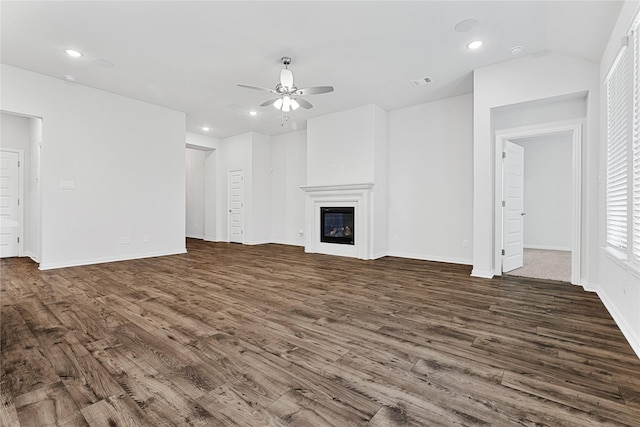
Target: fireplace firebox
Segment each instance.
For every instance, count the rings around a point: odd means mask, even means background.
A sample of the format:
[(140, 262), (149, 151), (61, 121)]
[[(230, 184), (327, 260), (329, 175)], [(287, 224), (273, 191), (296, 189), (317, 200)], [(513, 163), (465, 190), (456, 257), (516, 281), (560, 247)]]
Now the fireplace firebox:
[(321, 226), (320, 235), (321, 242), (354, 245), (354, 207), (320, 207)]

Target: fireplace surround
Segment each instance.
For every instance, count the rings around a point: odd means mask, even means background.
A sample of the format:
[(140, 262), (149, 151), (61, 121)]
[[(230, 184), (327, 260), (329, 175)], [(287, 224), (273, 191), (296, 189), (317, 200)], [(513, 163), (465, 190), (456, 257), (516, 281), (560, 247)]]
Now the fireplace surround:
[[(373, 183), (365, 183), (361, 184), (333, 185), (302, 186), (301, 188), (306, 194), (305, 219), (305, 252), (352, 257), (363, 259), (373, 259), (372, 249)], [(344, 244), (322, 241), (322, 221), (321, 208), (353, 208), (353, 243)]]

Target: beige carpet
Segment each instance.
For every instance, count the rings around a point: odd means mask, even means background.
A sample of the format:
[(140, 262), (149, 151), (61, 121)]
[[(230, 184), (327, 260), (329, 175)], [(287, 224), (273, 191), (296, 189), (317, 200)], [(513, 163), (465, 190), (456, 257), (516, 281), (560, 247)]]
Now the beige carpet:
[(524, 266), (520, 268), (513, 270), (505, 274), (516, 276), (571, 282), (571, 251), (544, 250), (536, 249), (524, 249)]

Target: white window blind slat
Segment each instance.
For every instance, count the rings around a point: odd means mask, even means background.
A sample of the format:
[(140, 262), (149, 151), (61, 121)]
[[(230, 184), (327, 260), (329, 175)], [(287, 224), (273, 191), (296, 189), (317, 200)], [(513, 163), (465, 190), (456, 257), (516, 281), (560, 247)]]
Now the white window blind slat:
[(640, 21), (636, 20), (629, 38), (633, 53), (633, 65), (632, 72), (633, 88), (632, 103), (631, 126), (631, 135), (633, 151), (633, 156), (632, 160), (633, 168), (632, 197), (632, 253), (633, 257), (636, 261), (640, 261), (640, 30)]
[(606, 79), (607, 105), (607, 147), (606, 226), (606, 234), (607, 244), (617, 249), (626, 250), (628, 237), (628, 183), (629, 179), (628, 162), (628, 132), (627, 117), (629, 89), (628, 66), (628, 56), (626, 48), (614, 64)]

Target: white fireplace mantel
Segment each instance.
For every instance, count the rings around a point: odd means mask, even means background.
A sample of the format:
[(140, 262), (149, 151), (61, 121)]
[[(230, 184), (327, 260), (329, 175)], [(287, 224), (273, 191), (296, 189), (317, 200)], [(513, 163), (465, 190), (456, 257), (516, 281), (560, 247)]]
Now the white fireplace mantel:
[(345, 184), (331, 185), (309, 185), (301, 186), (300, 188), (307, 193), (318, 192), (346, 191), (349, 190), (369, 190), (373, 188), (374, 184), (370, 182), (368, 183)]
[[(307, 195), (306, 199), (305, 234), (305, 253), (319, 253), (365, 259), (372, 259), (372, 231), (373, 193), (373, 183), (356, 183), (354, 184), (324, 185), (309, 185), (300, 187)], [(354, 245), (331, 244), (320, 241), (320, 207), (354, 207), (355, 220), (354, 235)]]

